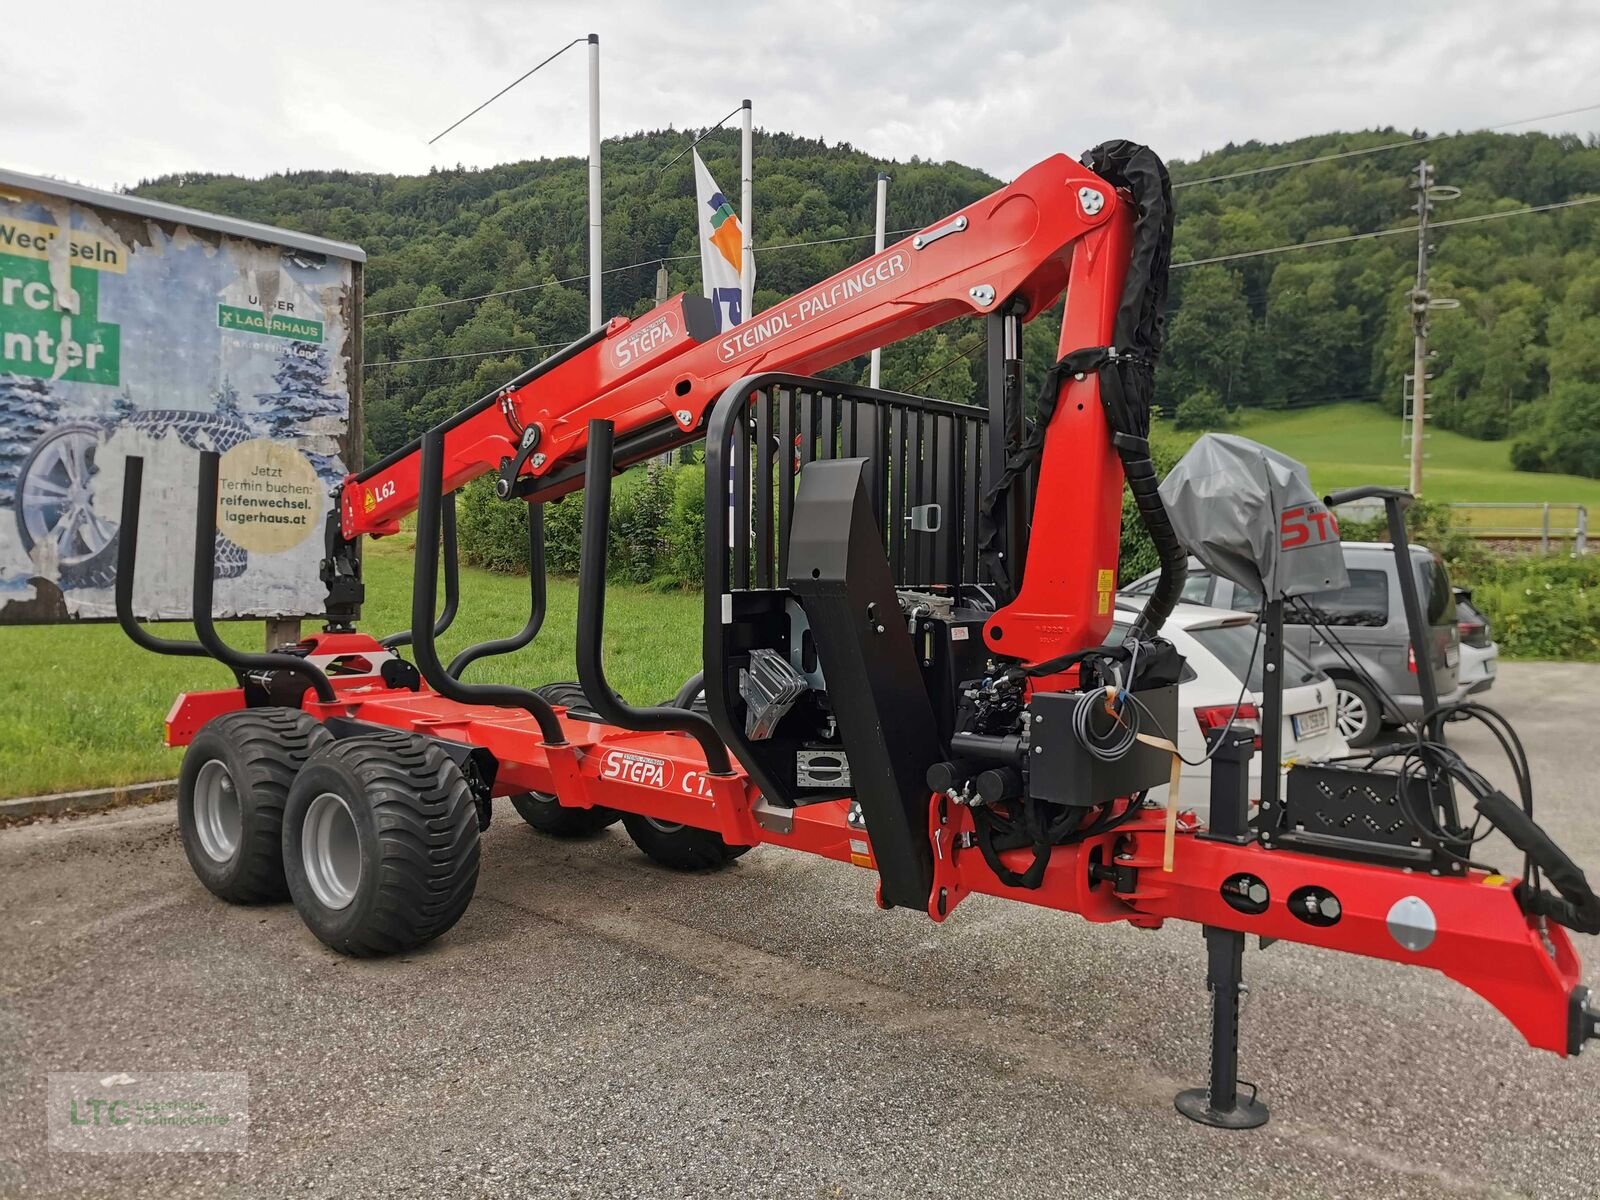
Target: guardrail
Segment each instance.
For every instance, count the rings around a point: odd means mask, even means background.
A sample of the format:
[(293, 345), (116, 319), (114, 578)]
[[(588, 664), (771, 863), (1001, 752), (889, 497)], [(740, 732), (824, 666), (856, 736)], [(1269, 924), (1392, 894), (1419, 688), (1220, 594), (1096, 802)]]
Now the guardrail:
[(1586, 505), (1554, 502), (1457, 502), (1449, 505), (1462, 528), (1476, 538), (1538, 541), (1542, 552), (1549, 552), (1553, 544), (1572, 542), (1574, 552), (1581, 555), (1588, 553), (1588, 515)]

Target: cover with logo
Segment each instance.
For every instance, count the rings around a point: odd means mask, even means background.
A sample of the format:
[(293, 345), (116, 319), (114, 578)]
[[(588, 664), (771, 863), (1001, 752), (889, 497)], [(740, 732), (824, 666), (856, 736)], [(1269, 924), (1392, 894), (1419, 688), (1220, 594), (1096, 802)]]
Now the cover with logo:
[(1209, 433), (1201, 437), (1161, 483), (1160, 491), (1174, 528), (1190, 552), (1214, 572), (1271, 599), (1349, 585), (1336, 520), (1311, 487), (1307, 470), (1297, 459), (1238, 435)]

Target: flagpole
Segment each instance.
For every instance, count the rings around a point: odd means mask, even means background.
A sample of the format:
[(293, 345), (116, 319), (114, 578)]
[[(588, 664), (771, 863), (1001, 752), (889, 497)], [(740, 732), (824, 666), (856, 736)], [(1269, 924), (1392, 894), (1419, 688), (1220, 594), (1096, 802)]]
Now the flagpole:
[(591, 32), (588, 36), (589, 50), (589, 127), (590, 141), (588, 175), (590, 311), (590, 329), (597, 329), (603, 322), (602, 282), (601, 144), (599, 110), (599, 35)]
[(742, 319), (749, 319), (752, 315), (753, 282), (754, 272), (752, 218), (752, 164), (753, 144), (752, 101), (747, 98), (742, 103), (741, 164), (741, 271), (740, 282)]
[[(875, 254), (882, 252), (885, 248), (887, 187), (890, 176), (880, 171), (877, 176), (876, 195), (876, 216), (874, 250)], [(881, 363), (881, 349), (875, 348), (871, 352), (869, 381), (870, 387), (877, 389), (880, 385)]]

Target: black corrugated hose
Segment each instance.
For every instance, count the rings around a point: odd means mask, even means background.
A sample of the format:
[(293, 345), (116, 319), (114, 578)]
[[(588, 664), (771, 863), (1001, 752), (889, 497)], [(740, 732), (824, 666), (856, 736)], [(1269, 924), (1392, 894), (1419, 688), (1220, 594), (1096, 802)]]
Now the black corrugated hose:
[(1083, 163), (1113, 186), (1130, 190), (1136, 210), (1133, 251), (1115, 324), (1113, 346), (1077, 351), (1069, 359), (1086, 356), (1088, 365), (1072, 365), (1073, 370), (1095, 369), (1101, 372), (1100, 396), (1132, 496), (1159, 557), (1160, 575), (1155, 590), (1136, 622), (1131, 636), (1148, 637), (1158, 632), (1178, 601), (1187, 576), (1187, 552), (1174, 531), (1158, 489), (1159, 481), (1150, 453), (1148, 438), (1154, 389), (1154, 369), (1163, 345), (1173, 223), (1171, 184), (1163, 161), (1147, 147), (1123, 140), (1105, 142), (1085, 154)]

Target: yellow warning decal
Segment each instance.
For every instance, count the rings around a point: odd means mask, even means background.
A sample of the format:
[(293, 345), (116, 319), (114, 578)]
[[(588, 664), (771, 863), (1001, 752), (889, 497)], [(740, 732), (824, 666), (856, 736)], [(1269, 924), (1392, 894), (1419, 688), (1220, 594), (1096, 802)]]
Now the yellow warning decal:
[(1098, 595), (1098, 601), (1097, 614), (1102, 615), (1110, 614), (1112, 603), (1112, 593), (1109, 591), (1101, 591)]
[(1103, 593), (1113, 591), (1115, 587), (1115, 571), (1111, 569), (1102, 569), (1098, 571), (1097, 590)]

